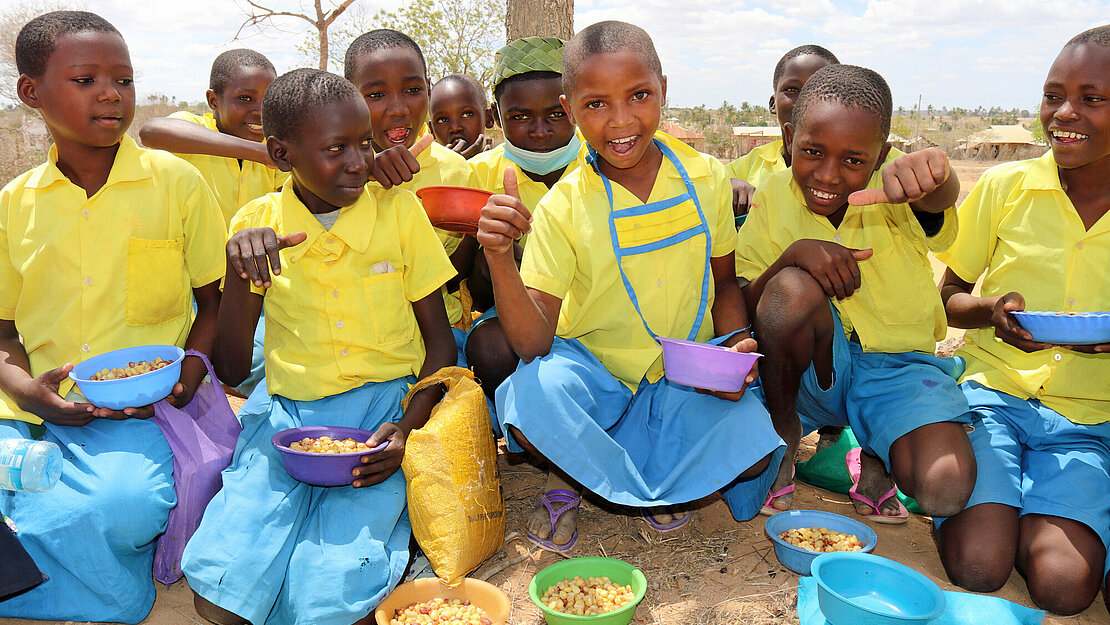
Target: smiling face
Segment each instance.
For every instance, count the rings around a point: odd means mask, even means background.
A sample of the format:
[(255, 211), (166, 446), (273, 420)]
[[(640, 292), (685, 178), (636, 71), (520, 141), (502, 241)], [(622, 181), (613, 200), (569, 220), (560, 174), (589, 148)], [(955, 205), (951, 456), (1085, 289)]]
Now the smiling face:
[(662, 105), (666, 98), (666, 79), (651, 69), (638, 54), (629, 50), (622, 50), (615, 53), (596, 54), (582, 61), (573, 93), (564, 96), (564, 109), (570, 114), (571, 122), (576, 123), (585, 140), (597, 151), (602, 161), (599, 165), (605, 174), (612, 177), (616, 170), (632, 170), (643, 161), (645, 154), (659, 152), (651, 140), (660, 123)]
[(396, 146), (411, 147), (418, 136), (420, 127), (426, 122), (429, 106), (428, 87), (423, 62), (414, 50), (403, 46), (375, 50), (357, 58), (355, 71), (351, 73), (351, 81), (363, 96), (369, 109), (373, 132), (374, 148), (379, 151)]
[(780, 126), (790, 121), (793, 109), (801, 89), (813, 74), (822, 67), (831, 64), (829, 60), (813, 54), (805, 54), (791, 58), (783, 65), (783, 72), (775, 86), (775, 91), (773, 97), (773, 106)]
[(803, 194), (809, 211), (826, 216), (837, 226), (846, 209), (849, 195), (865, 187), (890, 148), (880, 137), (880, 120), (873, 112), (857, 107), (848, 107), (832, 101), (818, 101), (808, 104), (802, 125), (796, 128), (792, 123), (786, 124), (784, 136), (787, 148), (791, 151), (793, 176)]
[(1040, 119), (1058, 166), (1065, 169), (1076, 168), (1110, 158), (1110, 49), (1093, 44), (1077, 44), (1065, 47), (1053, 64), (1046, 79), (1040, 113)]
[(261, 121), (261, 104), (263, 95), (268, 87), (276, 78), (276, 74), (268, 68), (257, 66), (243, 66), (233, 70), (230, 78), (220, 94), (210, 89), (206, 92), (207, 100), (217, 124), (217, 129), (222, 133), (253, 141), (260, 141), (264, 139)]
[(548, 152), (567, 145), (574, 135), (575, 128), (560, 103), (563, 85), (559, 76), (505, 82), (497, 105), (501, 124), (507, 140), (517, 147), (534, 152)]
[(282, 171), (291, 171), (295, 193), (312, 213), (323, 213), (354, 204), (362, 194), (369, 179), (374, 157), (369, 111), (361, 100), (352, 98), (332, 102), (310, 108), (296, 135), (286, 139), (268, 138), (267, 145), (272, 159)]
[(432, 89), (430, 101), (430, 128), (436, 139), (442, 145), (450, 145), (462, 138), (466, 145), (472, 145), (488, 125), (486, 117), (487, 112), (471, 89), (465, 84), (456, 80), (448, 80), (438, 84)]
[(134, 118), (135, 98), (132, 67), (126, 45), (119, 34), (93, 31), (59, 35), (42, 76), (35, 78), (20, 76), (18, 91), (21, 100), (41, 113), (61, 156), (80, 148), (110, 148), (119, 143)]

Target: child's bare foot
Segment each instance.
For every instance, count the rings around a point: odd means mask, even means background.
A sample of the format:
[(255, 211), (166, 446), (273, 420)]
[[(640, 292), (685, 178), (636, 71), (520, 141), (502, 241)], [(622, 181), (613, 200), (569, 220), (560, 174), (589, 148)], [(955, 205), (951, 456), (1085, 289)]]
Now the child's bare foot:
[(577, 518), (581, 487), (564, 479), (557, 472), (549, 472), (544, 488), (545, 492), (541, 497), (541, 503), (530, 516), (526, 525), (528, 536), (540, 547), (557, 551), (565, 551), (571, 548), (577, 537)]
[(692, 518), (693, 512), (690, 510), (684, 510), (680, 509), (676, 506), (667, 505), (641, 509), (641, 516), (650, 526), (658, 531), (664, 532), (673, 530), (682, 527)]
[[(879, 511), (883, 516), (898, 517), (902, 515), (902, 507), (896, 496), (891, 496), (880, 502), (881, 498), (895, 488), (895, 484), (879, 458), (859, 450), (860, 471), (855, 493), (872, 502), (879, 502)], [(866, 516), (875, 514), (875, 507), (864, 501), (853, 499), (853, 504), (858, 514)]]
[(833, 446), (839, 442), (840, 437), (845, 428), (838, 426), (824, 426), (818, 429), (819, 439), (816, 445), (816, 452), (819, 452), (826, 448)]
[(787, 461), (786, 458), (793, 458), (793, 454), (788, 449), (787, 453), (768, 495), (768, 500), (761, 510), (763, 515), (770, 515), (791, 509), (794, 492), (793, 478), (794, 474), (794, 466), (792, 461)]

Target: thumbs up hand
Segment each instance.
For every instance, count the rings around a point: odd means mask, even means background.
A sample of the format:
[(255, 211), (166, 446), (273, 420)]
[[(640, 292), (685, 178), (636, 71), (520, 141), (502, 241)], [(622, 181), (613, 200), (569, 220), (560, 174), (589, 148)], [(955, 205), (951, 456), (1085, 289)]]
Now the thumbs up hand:
[(492, 195), (483, 209), (478, 224), (477, 240), (485, 249), (487, 254), (513, 254), (513, 243), (531, 230), (532, 214), (520, 199), (516, 170), (512, 165), (505, 169), (503, 181), (505, 193)]
[(946, 153), (938, 148), (931, 148), (898, 157), (882, 170), (883, 187), (856, 191), (849, 196), (848, 200), (851, 205), (862, 206), (880, 203), (911, 203), (922, 199), (940, 187), (950, 177), (950, 166)]
[(418, 155), (427, 149), (434, 140), (432, 133), (427, 133), (418, 138), (411, 147), (396, 146), (385, 150), (375, 155), (373, 166), (371, 173), (371, 179), (377, 181), (384, 188), (388, 189), (412, 180), (414, 175), (420, 171), (420, 165), (417, 159)]

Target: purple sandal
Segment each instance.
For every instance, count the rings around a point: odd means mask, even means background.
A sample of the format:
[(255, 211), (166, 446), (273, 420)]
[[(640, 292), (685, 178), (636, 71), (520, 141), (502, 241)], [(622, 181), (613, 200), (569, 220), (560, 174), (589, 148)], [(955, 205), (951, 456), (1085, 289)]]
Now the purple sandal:
[[(566, 489), (554, 489), (541, 494), (540, 503), (548, 512), (552, 537), (554, 534), (556, 524), (563, 514), (578, 507), (581, 501), (581, 496), (574, 492)], [(576, 542), (579, 535), (576, 527), (570, 539), (567, 543), (560, 545), (549, 539), (541, 539), (529, 531), (525, 531), (528, 539), (542, 549), (559, 553), (564, 553), (571, 550)], [(561, 504), (557, 510), (552, 504)]]
[(674, 530), (682, 527), (688, 523), (693, 517), (693, 512), (688, 510), (684, 511), (677, 511), (675, 506), (663, 506), (662, 510), (672, 514), (672, 520), (666, 523), (662, 523), (656, 519), (650, 508), (643, 509), (640, 513), (645, 522), (654, 529), (660, 532), (665, 532)]

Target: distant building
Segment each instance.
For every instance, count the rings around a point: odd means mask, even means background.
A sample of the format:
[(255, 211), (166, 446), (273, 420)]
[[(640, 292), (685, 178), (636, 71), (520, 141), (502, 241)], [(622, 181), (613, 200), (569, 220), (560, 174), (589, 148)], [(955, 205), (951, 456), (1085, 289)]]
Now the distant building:
[(917, 151), (932, 147), (937, 147), (936, 143), (920, 135), (905, 142), (905, 148), (899, 148), (908, 153)]
[(758, 147), (771, 143), (782, 138), (781, 133), (781, 128), (777, 126), (753, 127), (741, 126), (733, 127), (733, 136), (738, 146), (740, 155), (743, 155)]
[(1011, 125), (992, 125), (987, 129), (972, 134), (960, 140), (961, 144), (957, 148), (966, 158), (995, 159), (1007, 160), (1034, 157), (1044, 153), (1046, 146), (1039, 146), (1034, 143), (1032, 132), (1020, 123)]
[(888, 135), (887, 141), (894, 148), (904, 152), (906, 151), (907, 139), (892, 132)]
[(685, 143), (694, 149), (700, 152), (705, 152), (706, 144), (706, 140), (705, 136), (693, 130), (688, 129), (682, 126), (675, 120), (669, 119), (660, 122), (659, 129), (671, 136)]

